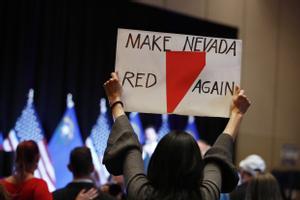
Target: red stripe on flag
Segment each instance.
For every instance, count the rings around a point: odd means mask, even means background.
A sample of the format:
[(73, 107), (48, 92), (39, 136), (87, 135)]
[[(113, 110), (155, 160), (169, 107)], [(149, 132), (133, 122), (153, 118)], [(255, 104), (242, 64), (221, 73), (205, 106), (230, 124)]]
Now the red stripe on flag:
[(184, 97), (191, 86), (203, 69), (206, 63), (206, 52), (198, 52), (166, 51), (166, 64), (167, 96), (167, 113), (171, 113), (175, 110), (177, 106)]
[(10, 140), (13, 140), (9, 137), (8, 136), (8, 141), (11, 148), (11, 151), (15, 151), (13, 146), (13, 142)]
[(45, 170), (46, 174), (45, 174), (49, 179), (54, 186), (55, 184), (55, 182), (49, 173), (48, 169), (47, 168), (47, 164), (45, 162), (43, 157), (40, 157), (40, 159)]
[[(44, 167), (46, 174), (45, 174), (49, 179), (53, 185), (55, 185), (55, 181), (54, 181), (52, 176), (50, 174), (48, 170), (50, 170), (47, 168), (52, 166), (48, 166), (52, 164), (45, 161), (47, 159), (47, 160), (51, 160), (49, 159), (49, 155), (45, 155), (43, 156), (42, 154), (40, 153), (41, 154), (40, 159), (40, 160), (42, 163), (42, 164)], [(44, 140), (43, 139), (41, 146), (42, 144), (44, 149), (46, 149), (46, 145)], [(41, 152), (41, 149), (42, 147), (39, 146), (39, 151)], [(43, 157), (46, 156), (48, 156), (48, 159), (47, 158)]]

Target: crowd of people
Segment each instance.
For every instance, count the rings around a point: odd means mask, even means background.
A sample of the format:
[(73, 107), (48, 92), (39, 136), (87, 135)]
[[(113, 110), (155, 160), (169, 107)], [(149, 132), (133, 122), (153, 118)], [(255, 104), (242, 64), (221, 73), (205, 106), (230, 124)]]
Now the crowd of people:
[[(150, 144), (142, 148), (124, 111), (121, 99), (122, 87), (116, 73), (112, 73), (111, 78), (103, 85), (111, 108), (112, 115), (115, 121), (108, 140), (103, 162), (112, 176), (113, 183), (104, 185), (99, 188), (94, 180), (94, 167), (90, 150), (86, 147), (78, 147), (72, 150), (69, 159), (68, 169), (73, 174), (73, 180), (64, 187), (50, 193), (45, 181), (34, 177), (34, 172), (37, 168), (40, 155), (37, 144), (33, 141), (24, 141), (19, 144), (16, 151), (14, 171), (12, 175), (0, 180), (0, 200), (89, 200), (93, 199), (104, 200), (119, 200), (126, 199), (149, 200), (218, 200), (223, 197), (232, 200), (282, 200), (281, 193), (277, 181), (271, 174), (266, 172), (266, 166), (264, 160), (259, 155), (251, 155), (240, 162), (238, 171), (232, 162), (234, 142), (241, 122), (250, 105), (250, 101), (246, 96), (244, 90), (236, 87), (233, 95), (230, 113), (230, 118), (223, 132), (217, 139), (212, 147), (199, 143), (189, 134), (183, 131), (172, 131), (161, 139), (156, 145)], [(152, 156), (148, 162), (146, 171), (144, 165), (145, 153)], [(156, 138), (152, 129), (147, 130), (149, 138)], [(205, 146), (205, 150), (200, 150), (203, 145)]]
[[(34, 172), (37, 168), (40, 155), (38, 148), (37, 143), (32, 140), (20, 142), (17, 148), (16, 153), (14, 173), (10, 176), (0, 180), (0, 200), (55, 200), (64, 200), (68, 199), (73, 200), (88, 200), (92, 199), (99, 200), (121, 200), (118, 193), (116, 193), (116, 185), (108, 185), (109, 188), (106, 192), (105, 189), (98, 189), (94, 181), (94, 175), (93, 177), (94, 167), (91, 152), (89, 148), (85, 147), (77, 147), (73, 149), (70, 155), (68, 167), (73, 176), (73, 180), (63, 188), (58, 189), (52, 193), (49, 192), (46, 182), (42, 179), (34, 177)], [(122, 188), (120, 191), (123, 194)]]

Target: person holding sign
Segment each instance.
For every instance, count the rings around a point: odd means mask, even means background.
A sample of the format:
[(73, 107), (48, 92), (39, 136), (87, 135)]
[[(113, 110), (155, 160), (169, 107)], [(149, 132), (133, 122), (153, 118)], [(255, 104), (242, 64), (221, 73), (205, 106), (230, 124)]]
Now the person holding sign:
[(232, 155), (233, 143), (237, 135), (239, 126), (244, 115), (250, 106), (250, 102), (241, 89), (237, 86), (235, 89), (230, 110), (230, 118), (223, 134), (219, 136), (212, 148), (208, 150), (203, 159), (201, 158), (201, 154), (197, 143), (190, 134), (183, 131), (172, 131), (160, 140), (151, 158), (146, 176), (144, 170), (141, 147), (128, 119), (125, 114), (122, 101), (121, 102), (122, 88), (117, 73), (112, 73), (110, 78), (104, 85), (106, 93), (115, 121), (109, 137), (106, 150), (104, 155), (103, 162), (110, 173), (114, 175), (124, 174), (129, 199), (148, 200), (168, 200), (174, 200), (178, 199), (183, 200), (218, 200), (221, 192), (229, 192), (234, 189), (238, 181), (238, 176), (232, 161)]

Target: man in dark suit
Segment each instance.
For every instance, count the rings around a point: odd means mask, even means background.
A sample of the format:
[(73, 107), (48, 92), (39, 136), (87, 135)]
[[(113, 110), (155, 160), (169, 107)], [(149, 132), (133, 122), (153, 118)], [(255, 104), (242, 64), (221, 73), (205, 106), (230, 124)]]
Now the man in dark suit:
[[(77, 147), (72, 150), (70, 156), (70, 160), (68, 168), (73, 175), (73, 180), (66, 186), (53, 192), (53, 200), (75, 200), (77, 196), (83, 189), (88, 190), (92, 188), (96, 188), (91, 175), (94, 170), (94, 167), (90, 150), (86, 147)], [(98, 197), (95, 198), (95, 200), (114, 200), (114, 198), (102, 192), (98, 191)], [(88, 199), (93, 199), (92, 197)]]

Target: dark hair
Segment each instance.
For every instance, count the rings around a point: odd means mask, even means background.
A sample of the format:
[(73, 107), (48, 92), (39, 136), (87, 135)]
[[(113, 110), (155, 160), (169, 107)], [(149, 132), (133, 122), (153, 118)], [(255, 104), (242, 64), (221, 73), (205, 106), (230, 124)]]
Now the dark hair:
[(16, 151), (15, 167), (15, 171), (19, 179), (22, 180), (25, 178), (25, 173), (28, 172), (33, 173), (36, 168), (37, 168), (37, 164), (39, 159), (39, 151), (38, 146), (36, 142), (32, 140), (27, 140), (29, 141), (24, 141), (18, 144)]
[(273, 175), (269, 173), (265, 173), (267, 174), (259, 174), (250, 181), (246, 191), (246, 200), (282, 200), (282, 198), (278, 182), (277, 181)]
[(74, 176), (82, 176), (89, 175), (93, 170), (94, 169), (93, 166), (92, 156), (89, 148), (85, 147), (76, 147), (71, 151), (70, 158), (70, 163), (69, 163), (72, 168), (72, 172)]
[(191, 135), (183, 131), (172, 131), (160, 140), (151, 158), (148, 169), (148, 177), (156, 192), (150, 199), (201, 199), (200, 186), (202, 178), (203, 164), (199, 147), (197, 143)]

